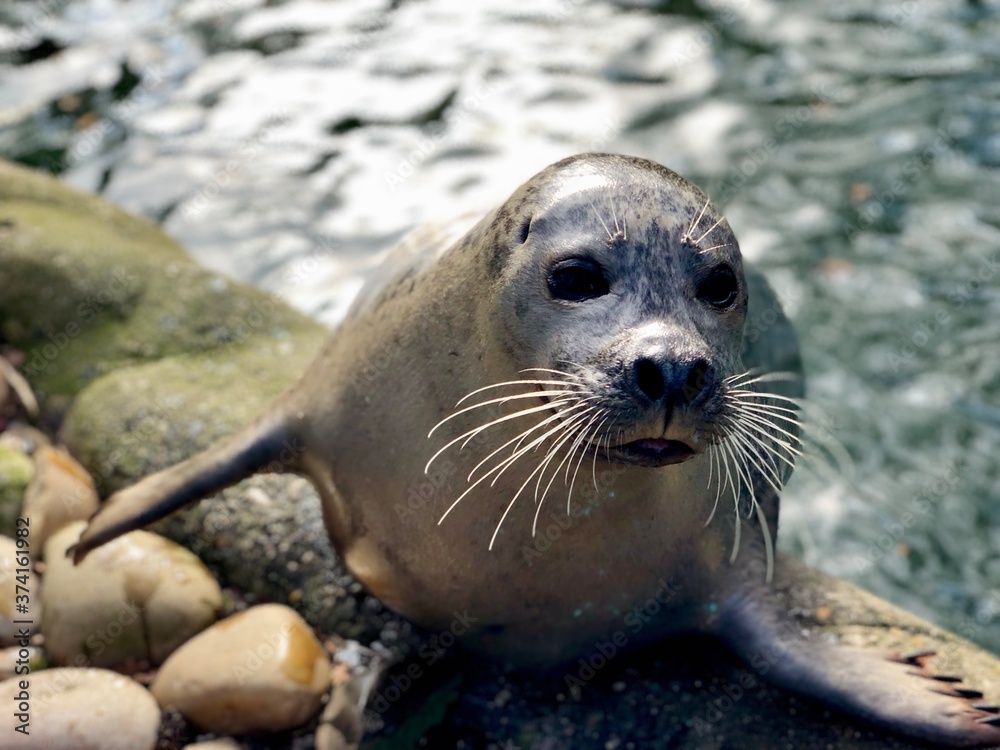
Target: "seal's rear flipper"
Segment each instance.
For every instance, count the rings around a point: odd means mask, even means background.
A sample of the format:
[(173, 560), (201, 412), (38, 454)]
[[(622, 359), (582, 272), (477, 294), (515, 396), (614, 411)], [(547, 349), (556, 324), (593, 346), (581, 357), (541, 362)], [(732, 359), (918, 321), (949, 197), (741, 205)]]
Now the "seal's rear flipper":
[(740, 596), (728, 602), (716, 625), (718, 634), (765, 679), (774, 684), (861, 718), (874, 725), (913, 738), (950, 747), (1000, 747), (1000, 707), (985, 699), (982, 693), (963, 685), (960, 677), (934, 674), (926, 667), (934, 652), (927, 651), (906, 655), (882, 653), (803, 638), (799, 626), (784, 618), (777, 610), (767, 611), (767, 602)]
[(266, 414), (243, 430), (178, 464), (144, 478), (135, 484), (113, 494), (91, 518), (79, 541), (66, 552), (78, 563), (92, 550), (123, 534), (153, 522), (181, 507), (238, 482), (275, 461), (284, 470), (295, 470), (299, 456), (289, 446), (289, 435), (286, 425), (272, 415)]

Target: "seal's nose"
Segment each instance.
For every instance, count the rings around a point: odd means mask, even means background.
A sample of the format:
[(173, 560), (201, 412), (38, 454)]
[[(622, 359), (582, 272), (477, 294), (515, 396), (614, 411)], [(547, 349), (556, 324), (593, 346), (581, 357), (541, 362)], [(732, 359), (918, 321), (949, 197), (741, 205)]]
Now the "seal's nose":
[(704, 400), (714, 384), (715, 376), (715, 369), (705, 358), (698, 358), (684, 362), (656, 356), (641, 356), (634, 363), (633, 368), (634, 384), (643, 396), (653, 403), (663, 401), (694, 406)]

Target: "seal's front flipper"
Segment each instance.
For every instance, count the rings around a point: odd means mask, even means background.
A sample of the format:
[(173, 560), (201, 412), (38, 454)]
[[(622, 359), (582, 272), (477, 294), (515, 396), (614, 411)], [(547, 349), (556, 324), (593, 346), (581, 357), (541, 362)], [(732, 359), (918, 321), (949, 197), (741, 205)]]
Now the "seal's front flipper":
[(902, 655), (840, 645), (818, 637), (805, 638), (800, 625), (792, 622), (770, 602), (767, 593), (758, 591), (756, 596), (738, 595), (725, 604), (716, 625), (718, 634), (765, 679), (774, 684), (839, 709), (871, 724), (908, 737), (949, 747), (1000, 747), (1000, 708), (978, 691), (964, 684), (959, 676), (932, 673), (932, 651)]
[(298, 458), (289, 448), (289, 433), (283, 422), (266, 413), (247, 428), (180, 463), (144, 478), (138, 482), (112, 495), (91, 518), (79, 541), (67, 552), (77, 564), (92, 550), (123, 534), (153, 522), (181, 507), (227, 487), (274, 463), (281, 470), (296, 470)]

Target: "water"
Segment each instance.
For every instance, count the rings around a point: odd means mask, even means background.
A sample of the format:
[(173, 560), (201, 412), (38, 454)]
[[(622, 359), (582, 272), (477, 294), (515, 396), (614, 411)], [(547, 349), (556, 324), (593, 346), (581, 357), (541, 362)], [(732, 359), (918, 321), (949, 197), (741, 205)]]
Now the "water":
[(508, 2), (350, 0), (345, 2), (232, 0), (6, 2), (0, 14), (0, 154), (60, 172), (66, 180), (159, 221), (204, 264), (276, 292), (330, 325), (336, 322), (383, 251), (406, 230), (423, 221), (493, 205), (543, 165), (580, 150), (611, 150), (646, 156), (674, 168), (709, 191), (725, 209), (746, 254), (768, 272), (800, 333), (811, 396), (812, 454), (785, 492), (780, 547), (1000, 652), (1000, 177), (1000, 3), (909, 0), (880, 6), (744, 0), (727, 3), (542, 1), (520, 8)]

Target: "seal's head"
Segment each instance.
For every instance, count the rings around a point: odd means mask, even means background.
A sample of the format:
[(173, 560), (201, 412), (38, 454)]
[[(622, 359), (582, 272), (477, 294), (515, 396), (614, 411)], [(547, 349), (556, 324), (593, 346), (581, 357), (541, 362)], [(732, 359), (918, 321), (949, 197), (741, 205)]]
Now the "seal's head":
[[(497, 245), (508, 249), (496, 287), (511, 352), (520, 369), (545, 368), (550, 378), (572, 384), (589, 398), (574, 410), (583, 435), (586, 414), (596, 417), (587, 429), (604, 439), (602, 448), (611, 460), (655, 467), (686, 461), (705, 449), (719, 432), (724, 410), (724, 382), (742, 371), (739, 356), (747, 302), (746, 288), (738, 244), (729, 226), (700, 190), (663, 166), (645, 160), (609, 155), (582, 155), (558, 163), (538, 175), (510, 198), (493, 224), (501, 236), (511, 226), (514, 237), (496, 236)], [(572, 394), (554, 394), (548, 398), (568, 400)]]
[(568, 488), (567, 507), (584, 457), (593, 457), (593, 475), (602, 461), (624, 470), (616, 484), (630, 486), (629, 497), (648, 492), (695, 501), (691, 512), (711, 519), (724, 496), (737, 512), (754, 510), (766, 524), (756, 498), (764, 484), (778, 490), (794, 460), (797, 423), (791, 406), (753, 388), (760, 380), (745, 369), (740, 357), (748, 300), (747, 283), (737, 242), (727, 222), (701, 191), (673, 172), (648, 160), (605, 154), (584, 154), (559, 162), (527, 181), (474, 235), (488, 280), (476, 332), (497, 337), (486, 350), (505, 354), (489, 371), (511, 376), (475, 388), (432, 432), (449, 422), (455, 436), (430, 459), (482, 435), (493, 436), (486, 456), (468, 473), (469, 486), (443, 514), (441, 521), (478, 485), (509, 491), (511, 497), (490, 542), (490, 548), (515, 501), (534, 486), (536, 523), (547, 493), (559, 477)]

